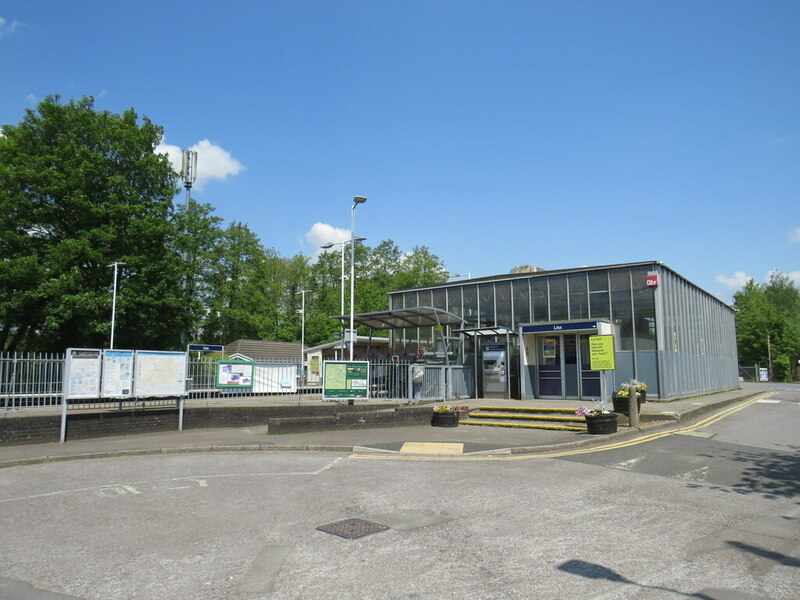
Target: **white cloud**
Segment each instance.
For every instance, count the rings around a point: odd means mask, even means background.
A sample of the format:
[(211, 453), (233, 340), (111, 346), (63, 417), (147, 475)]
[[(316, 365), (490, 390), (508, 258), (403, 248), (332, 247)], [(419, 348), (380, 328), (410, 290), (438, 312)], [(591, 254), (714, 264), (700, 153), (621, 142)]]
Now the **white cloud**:
[(10, 23), (4, 18), (0, 16), (0, 39), (12, 34), (16, 31), (20, 24), (16, 21), (11, 21)]
[(33, 104), (37, 104), (39, 103), (39, 99), (35, 94), (31, 93), (29, 93), (26, 97), (25, 99), (28, 103)]
[(800, 243), (800, 226), (792, 231), (788, 234), (789, 239), (789, 243), (792, 244)]
[(724, 275), (718, 275), (715, 277), (715, 281), (733, 290), (737, 290), (744, 287), (752, 277), (741, 271), (736, 271), (732, 277), (728, 277)]
[(341, 247), (337, 244), (350, 239), (350, 230), (337, 228), (324, 223), (316, 222), (304, 236), (305, 242), (309, 244), (313, 250), (311, 254), (313, 260), (316, 260), (323, 251), (321, 246), (330, 242), (338, 243), (328, 251), (341, 252)]
[[(197, 179), (194, 184), (194, 189), (201, 191), (206, 183), (211, 180), (224, 180), (230, 175), (236, 175), (244, 169), (243, 165), (231, 155), (228, 151), (206, 139), (205, 138), (188, 149), (198, 152), (197, 167)], [(183, 148), (162, 142), (154, 151), (158, 154), (166, 154), (175, 171), (181, 172), (182, 154)]]
[(794, 271), (787, 273), (788, 277), (797, 285), (800, 285), (800, 271)]

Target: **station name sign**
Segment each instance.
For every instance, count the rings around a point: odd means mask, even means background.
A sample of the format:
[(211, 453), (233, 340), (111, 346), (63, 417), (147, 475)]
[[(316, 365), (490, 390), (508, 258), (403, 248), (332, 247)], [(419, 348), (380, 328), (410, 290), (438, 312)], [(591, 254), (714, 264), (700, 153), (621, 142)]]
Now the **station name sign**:
[(224, 348), (222, 345), (213, 345), (193, 344), (188, 345), (188, 351), (207, 352), (222, 352)]
[(598, 329), (598, 322), (578, 322), (576, 323), (550, 324), (548, 325), (531, 325), (522, 327), (522, 333), (558, 332), (563, 331), (573, 331), (594, 330)]

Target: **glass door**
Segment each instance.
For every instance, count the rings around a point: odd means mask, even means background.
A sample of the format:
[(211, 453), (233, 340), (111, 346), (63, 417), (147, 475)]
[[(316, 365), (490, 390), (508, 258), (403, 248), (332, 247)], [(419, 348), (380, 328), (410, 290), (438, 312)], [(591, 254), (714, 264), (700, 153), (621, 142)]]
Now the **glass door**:
[(538, 337), (537, 345), (538, 379), (538, 397), (563, 397), (562, 378), (561, 336), (555, 335)]
[(601, 395), (601, 373), (590, 369), (589, 336), (587, 333), (579, 336), (580, 359), (581, 369), (581, 398), (599, 398)]
[(562, 352), (564, 360), (564, 367), (563, 365), (565, 396), (566, 398), (575, 399), (579, 399), (579, 385), (577, 334), (564, 334), (562, 340)]

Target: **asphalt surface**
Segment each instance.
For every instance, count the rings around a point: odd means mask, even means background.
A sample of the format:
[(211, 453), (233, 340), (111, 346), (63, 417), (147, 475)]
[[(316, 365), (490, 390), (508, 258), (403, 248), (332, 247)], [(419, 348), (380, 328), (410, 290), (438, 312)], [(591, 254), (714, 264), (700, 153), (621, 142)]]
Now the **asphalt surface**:
[[(642, 405), (642, 415), (661, 421), (634, 429), (623, 427), (616, 434), (599, 436), (573, 432), (466, 426), (454, 428), (435, 428), (428, 425), (270, 435), (266, 426), (230, 428), (202, 429), (120, 436), (52, 443), (0, 447), (0, 468), (22, 464), (142, 453), (201, 452), (230, 450), (295, 451), (320, 451), (346, 453), (355, 451), (400, 452), (406, 442), (463, 444), (463, 453), (544, 453), (608, 442), (612, 440), (632, 437), (658, 429), (687, 423), (732, 404), (769, 392), (768, 388), (761, 386), (757, 389), (744, 389), (669, 402), (648, 402)], [(458, 402), (474, 409), (482, 405), (532, 406), (577, 408), (587, 403), (572, 401), (512, 401), (478, 399)], [(437, 453), (437, 447), (429, 445), (422, 448), (427, 453)], [(619, 423), (623, 424), (628, 420), (621, 416)]]

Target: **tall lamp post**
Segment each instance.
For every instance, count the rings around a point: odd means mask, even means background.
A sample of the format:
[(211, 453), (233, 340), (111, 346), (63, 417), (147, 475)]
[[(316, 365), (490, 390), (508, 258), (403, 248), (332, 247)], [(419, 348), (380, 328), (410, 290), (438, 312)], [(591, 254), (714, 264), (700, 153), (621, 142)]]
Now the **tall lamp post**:
[(295, 293), (301, 295), (301, 307), (300, 311), (301, 317), (301, 342), (300, 365), (300, 379), (302, 384), (305, 385), (305, 367), (304, 344), (305, 318), (305, 294), (311, 291), (303, 289)]
[(351, 212), (351, 226), (350, 247), (351, 253), (350, 276), (350, 319), (349, 342), (349, 360), (352, 361), (353, 359), (355, 340), (354, 329), (354, 283), (355, 279), (354, 266), (355, 212), (357, 206), (366, 202), (368, 198), (361, 196), (354, 196)]
[[(319, 247), (323, 249), (330, 249), (337, 245), (340, 245), (341, 263), (340, 288), (340, 315), (345, 315), (345, 271), (344, 273), (345, 263), (344, 259), (345, 251), (345, 245), (351, 242), (348, 240), (344, 240), (339, 242), (329, 242)], [(366, 237), (355, 237), (353, 241), (363, 241), (367, 239)], [(342, 335), (342, 341), (344, 344), (345, 337)]]
[(110, 349), (114, 349), (115, 323), (116, 303), (118, 266), (123, 265), (127, 263), (116, 261), (108, 266), (114, 268), (112, 300), (112, 315), (111, 322), (110, 345)]

